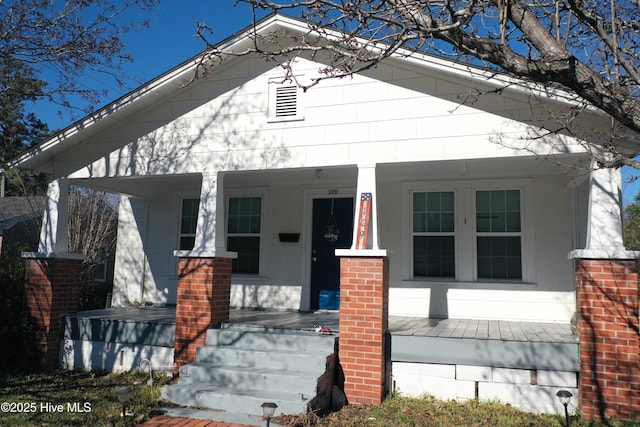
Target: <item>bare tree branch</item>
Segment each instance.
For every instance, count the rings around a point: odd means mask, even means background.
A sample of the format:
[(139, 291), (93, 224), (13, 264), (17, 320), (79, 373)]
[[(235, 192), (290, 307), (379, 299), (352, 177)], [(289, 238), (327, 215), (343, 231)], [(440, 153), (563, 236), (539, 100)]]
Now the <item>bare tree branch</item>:
[[(627, 132), (612, 132), (608, 149), (622, 156), (611, 165), (637, 165), (631, 158), (640, 151), (638, 138), (624, 143), (635, 148), (626, 151), (618, 150), (617, 138), (640, 132), (640, 8), (638, 2), (593, 2), (583, 2), (575, 0), (345, 0), (238, 0), (253, 6), (257, 10), (286, 11), (298, 14), (312, 24), (309, 33), (296, 39), (294, 43), (277, 45), (277, 37), (292, 37), (285, 34), (274, 35), (268, 40), (254, 40), (254, 47), (241, 52), (218, 52), (210, 45), (202, 68), (229, 55), (257, 54), (284, 64), (303, 52), (314, 57), (322, 52), (327, 66), (322, 70), (323, 75), (304, 87), (310, 87), (327, 78), (339, 78), (368, 69), (392, 55), (408, 51), (433, 52), (533, 82), (562, 88), (587, 104), (603, 111), (614, 120), (613, 130), (619, 124), (627, 128)], [(200, 36), (206, 41), (206, 33)]]

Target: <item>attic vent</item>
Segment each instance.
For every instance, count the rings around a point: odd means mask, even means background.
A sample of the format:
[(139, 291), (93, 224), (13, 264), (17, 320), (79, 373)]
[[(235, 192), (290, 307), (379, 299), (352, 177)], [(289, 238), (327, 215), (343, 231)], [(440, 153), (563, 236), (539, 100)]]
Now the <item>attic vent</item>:
[(275, 115), (276, 118), (292, 117), (297, 115), (297, 86), (283, 86), (276, 88)]
[(299, 120), (303, 120), (302, 96), (302, 92), (299, 87), (288, 82), (284, 83), (281, 81), (273, 80), (269, 82), (269, 121), (275, 122)]

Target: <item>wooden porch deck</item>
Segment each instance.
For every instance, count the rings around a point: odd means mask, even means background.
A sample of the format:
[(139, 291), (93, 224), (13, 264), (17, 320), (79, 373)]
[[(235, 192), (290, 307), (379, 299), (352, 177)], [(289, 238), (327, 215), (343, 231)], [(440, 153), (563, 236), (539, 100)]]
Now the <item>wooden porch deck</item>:
[[(455, 319), (441, 319), (395, 316), (389, 316), (389, 331), (391, 335), (442, 338), (477, 339), (509, 341), (578, 343), (577, 337), (571, 333), (570, 326), (566, 324), (522, 322), (490, 320)], [(231, 310), (229, 323), (240, 323), (259, 327), (289, 329), (308, 329), (318, 325), (327, 327), (335, 331), (339, 331), (339, 313), (334, 311), (306, 313), (296, 312), (261, 310), (257, 311), (249, 310)]]
[[(390, 316), (389, 321), (390, 335), (438, 338), (448, 338), (534, 342), (578, 343), (577, 337), (571, 333), (570, 326), (566, 324), (501, 321), (496, 320), (445, 319)], [(231, 309), (229, 323), (239, 323), (244, 325), (274, 329), (311, 329), (318, 325), (327, 327), (336, 332), (339, 330), (339, 313), (335, 311), (304, 312), (272, 310), (251, 310)], [(88, 320), (92, 319), (113, 322), (175, 324), (175, 307), (152, 307), (136, 308), (132, 307), (112, 308), (101, 310), (95, 310), (78, 313), (76, 317)]]
[[(572, 334), (569, 324), (518, 322), (492, 320), (442, 319), (390, 316), (389, 321), (390, 345), (390, 360), (400, 362), (467, 365), (527, 369), (539, 369), (578, 372), (578, 337)], [(88, 311), (69, 316), (66, 321), (66, 331), (71, 339), (77, 340), (139, 344), (173, 347), (175, 328), (175, 307), (152, 307), (135, 308), (131, 307)], [(293, 311), (231, 309), (229, 323), (271, 330), (312, 330), (316, 325), (329, 328), (337, 334), (339, 330), (339, 313), (334, 311), (320, 311), (309, 313)]]

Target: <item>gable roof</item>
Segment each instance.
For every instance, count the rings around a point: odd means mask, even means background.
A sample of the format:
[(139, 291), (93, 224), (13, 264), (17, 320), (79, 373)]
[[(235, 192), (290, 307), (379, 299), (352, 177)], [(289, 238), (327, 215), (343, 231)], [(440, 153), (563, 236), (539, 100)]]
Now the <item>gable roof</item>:
[[(175, 94), (194, 76), (206, 52), (202, 52), (76, 122), (39, 144), (30, 148), (9, 162), (9, 167), (22, 167), (43, 172), (53, 173), (51, 161), (55, 156), (79, 144), (135, 114), (153, 106), (167, 97)], [(575, 103), (577, 97), (556, 88), (545, 87), (470, 65), (423, 53), (406, 50), (402, 50), (387, 60), (392, 61), (400, 61), (409, 66), (417, 67), (428, 72), (466, 81), (482, 87), (491, 87), (520, 94), (523, 98), (536, 92), (550, 102), (559, 102), (566, 105)], [(257, 36), (264, 36), (279, 30), (297, 34), (308, 34), (312, 30), (308, 22), (285, 15), (274, 13), (219, 43), (212, 48), (220, 52), (240, 52), (252, 46)], [(324, 37), (338, 36), (340, 31), (331, 30), (323, 32)]]
[(37, 218), (43, 215), (45, 198), (42, 196), (31, 196), (29, 197), (0, 197), (0, 230), (7, 230), (21, 222)]

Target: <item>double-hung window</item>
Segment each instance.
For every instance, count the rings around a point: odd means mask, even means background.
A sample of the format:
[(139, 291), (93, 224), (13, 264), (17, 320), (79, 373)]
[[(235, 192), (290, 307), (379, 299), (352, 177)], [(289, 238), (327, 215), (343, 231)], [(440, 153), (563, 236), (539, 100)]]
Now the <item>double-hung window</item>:
[(181, 214), (179, 241), (179, 250), (192, 250), (194, 246), (195, 242), (199, 203), (199, 199), (194, 198), (192, 199), (182, 199)]
[(512, 180), (509, 186), (504, 186), (504, 182), (495, 180), (477, 181), (456, 181), (434, 185), (415, 183), (404, 184), (404, 204), (408, 213), (404, 247), (410, 254), (402, 260), (404, 275), (412, 280), (472, 282), (535, 283), (535, 247), (532, 217), (525, 212), (525, 207), (533, 206), (530, 179)]
[(228, 205), (227, 232), (227, 249), (238, 254), (237, 258), (233, 260), (232, 269), (232, 273), (247, 274), (259, 274), (262, 199), (261, 197), (230, 197)]
[(522, 280), (522, 235), (521, 212), (521, 197), (520, 190), (490, 190), (488, 191), (476, 191), (475, 195), (476, 219), (476, 241), (477, 275), (478, 279), (493, 279), (504, 280), (513, 279)]
[(412, 200), (413, 212), (413, 277), (444, 278), (455, 278), (455, 199), (453, 191), (445, 191), (441, 192), (414, 192)]

